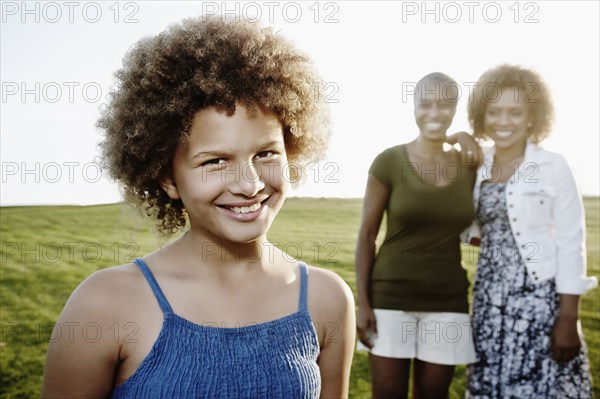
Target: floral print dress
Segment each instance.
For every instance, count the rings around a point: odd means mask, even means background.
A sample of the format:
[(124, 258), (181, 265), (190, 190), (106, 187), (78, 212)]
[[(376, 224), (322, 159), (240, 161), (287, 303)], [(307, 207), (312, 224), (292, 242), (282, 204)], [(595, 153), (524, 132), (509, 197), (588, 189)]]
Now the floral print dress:
[(528, 275), (512, 234), (506, 207), (504, 183), (487, 183), (482, 186), (477, 216), (482, 228), (482, 239), (473, 292), (473, 333), (478, 362), (469, 366), (467, 372), (467, 398), (488, 399), (502, 398), (537, 399), (591, 398), (591, 387), (590, 374), (584, 339), (579, 356), (566, 363), (557, 363), (550, 357), (550, 335), (558, 312), (559, 296), (556, 292), (554, 278), (535, 285)]

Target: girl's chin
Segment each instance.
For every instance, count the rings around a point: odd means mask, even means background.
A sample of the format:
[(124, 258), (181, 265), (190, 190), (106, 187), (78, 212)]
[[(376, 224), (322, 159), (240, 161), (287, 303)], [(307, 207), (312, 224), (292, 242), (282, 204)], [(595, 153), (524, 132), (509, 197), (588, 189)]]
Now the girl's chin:
[(445, 142), (446, 138), (446, 132), (424, 132), (424, 134), (422, 134), (423, 138), (427, 140), (427, 141), (436, 142)]

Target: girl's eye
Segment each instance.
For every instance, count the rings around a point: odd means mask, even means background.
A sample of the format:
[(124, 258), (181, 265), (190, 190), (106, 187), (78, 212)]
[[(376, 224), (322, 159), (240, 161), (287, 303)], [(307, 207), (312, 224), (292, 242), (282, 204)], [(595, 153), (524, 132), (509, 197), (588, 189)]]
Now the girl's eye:
[(256, 158), (267, 158), (272, 156), (276, 154), (272, 151), (263, 151), (256, 154)]
[(217, 159), (213, 159), (206, 161), (201, 164), (201, 166), (208, 166), (213, 167), (218, 166), (226, 162), (225, 161), (223, 158), (219, 158)]

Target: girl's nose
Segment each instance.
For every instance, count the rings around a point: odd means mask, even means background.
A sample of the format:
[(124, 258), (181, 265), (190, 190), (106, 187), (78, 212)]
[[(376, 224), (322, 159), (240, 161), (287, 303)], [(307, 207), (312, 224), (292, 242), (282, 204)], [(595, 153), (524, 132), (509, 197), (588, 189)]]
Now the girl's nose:
[(261, 171), (254, 163), (250, 162), (242, 166), (240, 172), (236, 176), (235, 180), (230, 187), (230, 191), (235, 194), (240, 194), (248, 197), (252, 197), (259, 193), (265, 186), (265, 184), (261, 178)]

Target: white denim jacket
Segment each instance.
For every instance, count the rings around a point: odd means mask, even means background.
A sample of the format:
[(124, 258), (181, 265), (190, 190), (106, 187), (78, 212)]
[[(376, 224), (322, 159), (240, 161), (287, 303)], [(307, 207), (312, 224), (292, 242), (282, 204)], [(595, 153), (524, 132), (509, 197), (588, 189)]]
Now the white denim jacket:
[[(532, 280), (537, 283), (555, 277), (557, 293), (580, 295), (598, 286), (597, 277), (586, 277), (585, 222), (582, 199), (571, 171), (565, 159), (559, 154), (547, 151), (532, 143), (528, 143), (523, 161), (518, 169), (507, 183), (505, 194), (510, 226), (521, 257)], [(478, 206), (481, 183), (494, 175), (493, 159), (495, 148), (484, 149), (484, 163), (478, 170), (473, 195), (475, 210)], [(463, 241), (470, 243), (472, 239), (481, 237), (479, 225), (476, 219), (462, 235)]]

